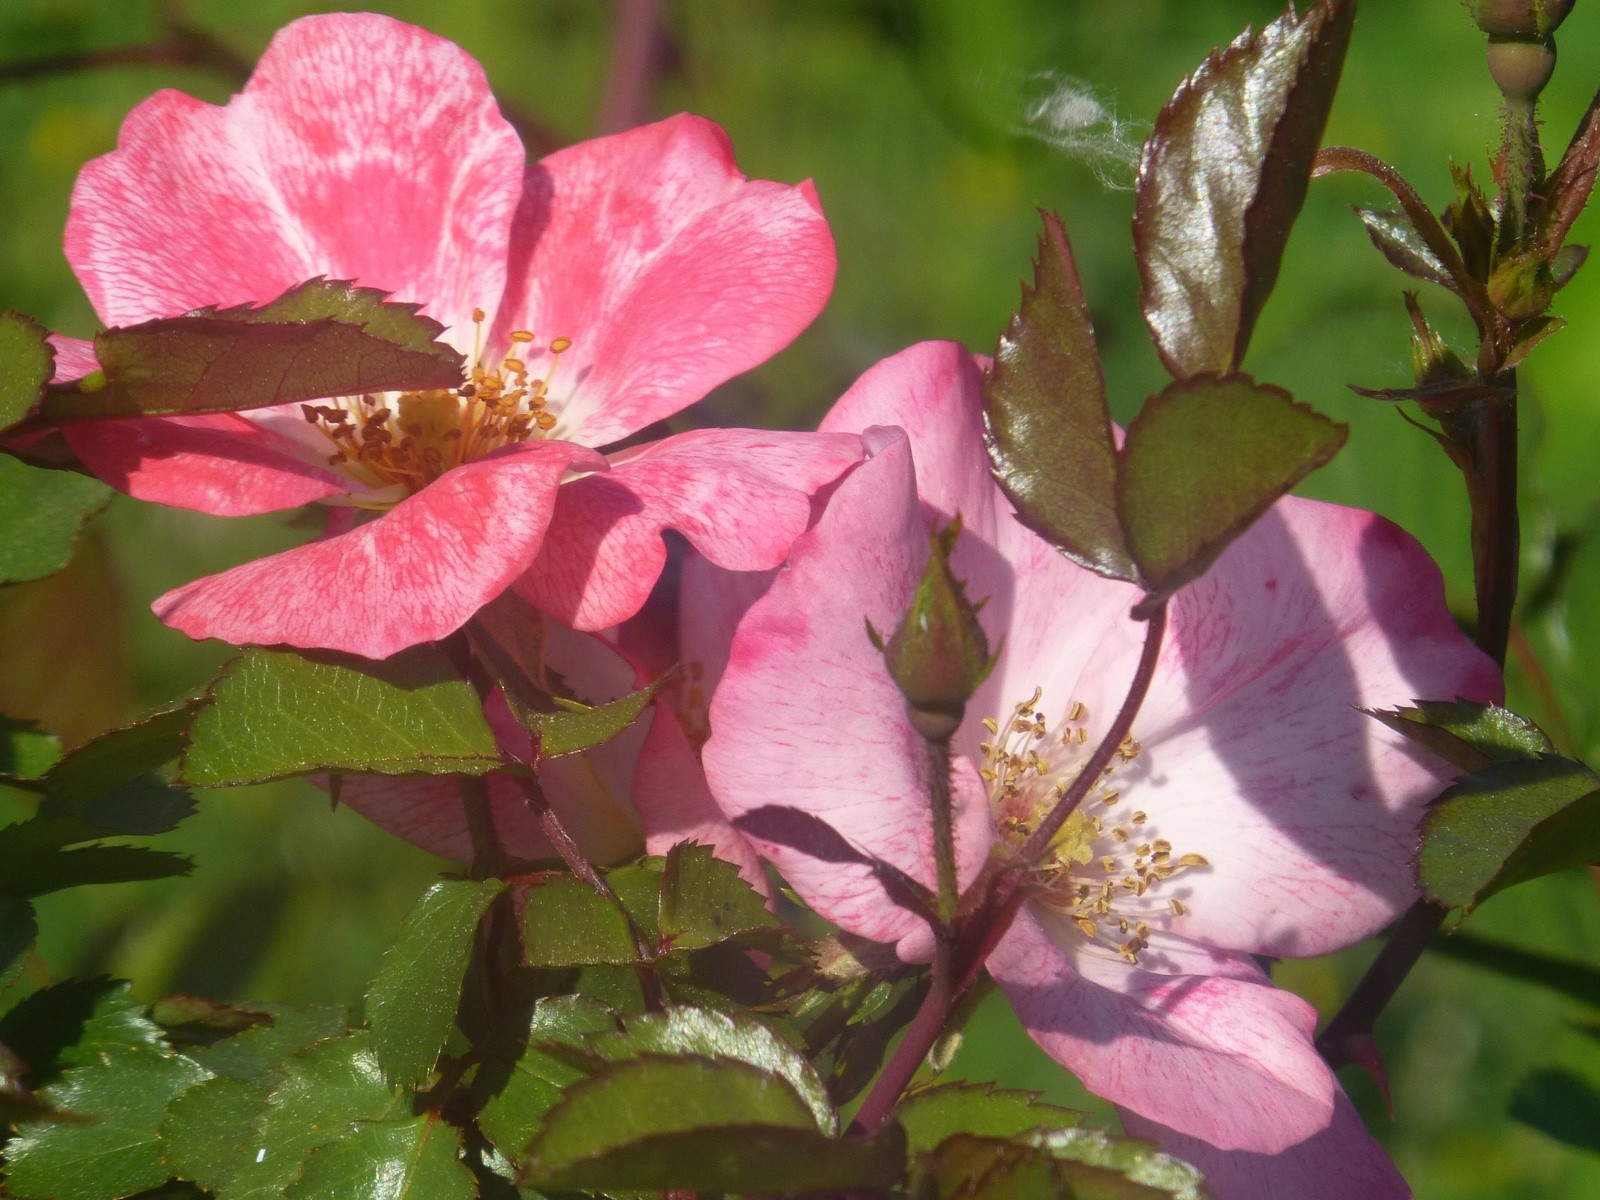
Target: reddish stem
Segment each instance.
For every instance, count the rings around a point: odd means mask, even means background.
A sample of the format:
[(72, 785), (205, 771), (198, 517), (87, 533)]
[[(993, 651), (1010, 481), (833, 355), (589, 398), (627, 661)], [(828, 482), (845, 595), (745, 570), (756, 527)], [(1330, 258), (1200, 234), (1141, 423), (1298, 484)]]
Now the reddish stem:
[(1164, 601), (1149, 615), (1146, 635), (1140, 658), (1123, 704), (1107, 733), (1065, 795), (1033, 831), (1017, 854), (1022, 862), (1033, 862), (1043, 857), (1056, 834), (1069, 816), (1098, 782), (1113, 757), (1130, 734), (1133, 722), (1147, 694), (1161, 650), (1167, 619), (1167, 606)]
[(1027, 866), (1042, 856), (1061, 825), (1092, 788), (1127, 737), (1150, 686), (1164, 636), (1168, 609), (1164, 602), (1149, 616), (1145, 642), (1126, 699), (1109, 729), (1061, 801), (1022, 845), (1012, 865), (984, 873), (968, 892), (952, 929), (937, 926), (931, 988), (856, 1116), (852, 1127), (869, 1132), (883, 1123), (948, 1024), (956, 1006), (978, 976), (986, 959), (1009, 927), (1025, 896), (1022, 879)]

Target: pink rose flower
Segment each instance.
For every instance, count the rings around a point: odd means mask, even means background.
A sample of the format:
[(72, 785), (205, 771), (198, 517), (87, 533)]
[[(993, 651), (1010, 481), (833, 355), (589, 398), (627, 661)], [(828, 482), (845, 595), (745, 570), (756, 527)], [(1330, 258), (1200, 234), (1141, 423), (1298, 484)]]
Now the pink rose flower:
[[(1219, 1197), (1390, 1197), (1410, 1194), (1312, 1046), (1315, 1013), (1302, 999), (1274, 987), (1253, 956), (1324, 955), (1375, 933), (1413, 899), (1417, 817), (1453, 771), (1358, 711), (1423, 698), (1498, 698), (1498, 673), (1450, 621), (1436, 568), (1412, 538), (1374, 514), (1293, 498), (1285, 499), (1172, 602), (1168, 632), (1149, 695), (1114, 765), (1063, 829), (1031, 895), (986, 962), (1037, 1043), (1125, 1113), (1127, 1126), (1199, 1165)], [(812, 907), (846, 929), (926, 959), (932, 944), (926, 923), (886, 895), (870, 862), (874, 857), (934, 886), (927, 754), (865, 623), (891, 631), (904, 613), (926, 561), (928, 530), (962, 516), (952, 567), (975, 601), (998, 660), (953, 741), (952, 784), (960, 872), (969, 881), (993, 849), (1019, 844), (1098, 742), (1129, 687), (1145, 628), (1128, 617), (1138, 590), (1080, 569), (1019, 523), (990, 475), (982, 441), (979, 364), (958, 345), (927, 342), (873, 367), (836, 406), (822, 428), (863, 432), (876, 453), (841, 482), (820, 519), (739, 626), (711, 711), (704, 769), (719, 805)]]
[[(770, 889), (750, 841), (733, 829), (710, 795), (700, 761), (700, 748), (706, 736), (707, 703), (739, 615), (771, 573), (728, 573), (692, 555), (683, 580), (696, 598), (681, 616), (649, 609), (620, 630), (585, 635), (551, 622), (546, 628), (546, 667), (566, 680), (587, 703), (603, 703), (628, 694), (682, 661), (684, 668), (637, 721), (608, 742), (585, 752), (543, 760), (539, 782), (555, 813), (589, 860), (607, 866), (645, 853), (663, 855), (677, 842), (698, 842), (739, 867), (747, 880), (765, 895)], [(344, 780), (339, 799), (381, 827), (439, 856), (467, 863), (474, 850), (458, 784), (449, 778), (358, 776)], [(491, 774), (486, 786), (498, 845), (519, 859), (555, 857), (515, 781)], [(509, 756), (528, 761), (534, 750), (529, 736), (516, 722), (504, 701), (495, 695), (486, 706), (486, 716)]]
[[(331, 648), (376, 657), (456, 631), (487, 601), (513, 586), (543, 611), (581, 630), (609, 628), (639, 609), (664, 562), (663, 527), (678, 529), (710, 560), (737, 571), (775, 567), (810, 517), (810, 493), (860, 457), (856, 438), (706, 429), (616, 451), (615, 446), (783, 348), (819, 313), (833, 283), (835, 250), (813, 188), (745, 179), (715, 124), (687, 115), (559, 151), (532, 165), (495, 103), (481, 68), (453, 43), (380, 15), (339, 14), (298, 20), (277, 34), (244, 90), (222, 108), (164, 90), (128, 115), (116, 150), (88, 164), (76, 182), (65, 251), (102, 320), (121, 326), (214, 305), (262, 304), (314, 276), (348, 279), (421, 306), (470, 364), (458, 391), (332, 398), (324, 404), (217, 415), (72, 423), (64, 435), (93, 473), (140, 498), (225, 516), (263, 513), (319, 501), (335, 506), (332, 537), (183, 586), (156, 601), (157, 615), (194, 638)], [(68, 378), (95, 367), (87, 343), (62, 343), (61, 367)]]

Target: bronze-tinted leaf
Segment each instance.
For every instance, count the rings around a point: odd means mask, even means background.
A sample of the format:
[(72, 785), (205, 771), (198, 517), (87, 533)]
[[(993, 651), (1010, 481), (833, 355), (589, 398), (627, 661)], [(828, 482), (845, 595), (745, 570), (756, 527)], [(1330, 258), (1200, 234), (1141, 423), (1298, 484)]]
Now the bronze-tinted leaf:
[(1045, 212), (1032, 289), (1024, 288), (1022, 304), (999, 343), (993, 366), (984, 383), (986, 440), (995, 477), (1017, 510), (1018, 519), (1085, 567), (1119, 579), (1137, 578), (1115, 510), (1115, 452), (1098, 351), (1073, 257), (1058, 217)]
[(1140, 163), (1133, 230), (1143, 285), (1140, 303), (1164, 363), (1176, 378), (1233, 371), (1240, 364), (1257, 318), (1273, 286), (1289, 233), (1302, 205), (1343, 62), (1356, 9), (1355, 0), (1319, 0), (1300, 16), (1291, 9), (1257, 33), (1248, 31), (1222, 51), (1213, 53), (1180, 87), (1160, 113)]
[(461, 383), (463, 360), (454, 349), (436, 340), (444, 327), (418, 313), (415, 305), (388, 303), (381, 292), (337, 281), (316, 278), (261, 308), (209, 309), (105, 331), (94, 342), (101, 370), (73, 383), (50, 387), (40, 405), (40, 418), (47, 422), (106, 417), (231, 412), (368, 392), (453, 388)]
[(1149, 400), (1128, 430), (1119, 483), (1119, 504), (1130, 544), (1153, 604), (1204, 572), (1221, 552), (1280, 497), (1315, 468), (1326, 463), (1343, 444), (1348, 431), (1274, 387), (1257, 384), (1247, 376), (1203, 377), (1175, 383)]

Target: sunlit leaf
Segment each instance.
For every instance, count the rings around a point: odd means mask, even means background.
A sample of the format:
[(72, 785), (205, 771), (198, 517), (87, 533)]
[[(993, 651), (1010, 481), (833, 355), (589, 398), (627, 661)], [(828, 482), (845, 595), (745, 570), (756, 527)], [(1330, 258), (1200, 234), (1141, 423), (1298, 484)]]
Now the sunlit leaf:
[(1551, 755), (1499, 763), (1455, 781), (1425, 814), (1418, 875), (1426, 896), (1439, 904), (1469, 909), (1491, 894), (1528, 879), (1600, 860), (1600, 779), (1583, 764)]
[(594, 965), (627, 965), (639, 962), (639, 954), (626, 916), (611, 901), (582, 880), (569, 875), (550, 875), (541, 879), (528, 889), (522, 920), (525, 959), (531, 967), (564, 967)]
[(8, 777), (18, 780), (38, 780), (60, 759), (60, 741), (54, 735), (36, 730), (34, 723), (0, 715), (0, 784)]
[(328, 653), (304, 654), (251, 648), (227, 667), (194, 722), (182, 770), (184, 781), (204, 786), (250, 783), (328, 769), (393, 774), (484, 773), (500, 765), (499, 752), (476, 692), (437, 648), (424, 644), (379, 662)]
[(1410, 219), (1404, 212), (1375, 210), (1358, 207), (1354, 210), (1363, 223), (1371, 240), (1391, 264), (1412, 277), (1453, 289), (1453, 281), (1447, 269), (1417, 231)]
[(1276, 500), (1317, 467), (1329, 461), (1345, 441), (1348, 430), (1295, 401), (1280, 389), (1258, 384), (1244, 376), (1198, 378), (1173, 384), (1149, 400), (1128, 430), (1119, 485), (1119, 504), (1130, 545), (1148, 589), (1157, 600), (1198, 576)]
[(6, 455), (0, 455), (0, 585), (41, 578), (67, 565), (84, 523), (107, 505), (113, 493), (110, 487), (91, 477), (69, 471), (37, 469)]
[(409, 1115), (400, 1095), (387, 1086), (364, 1032), (318, 1043), (290, 1059), (261, 1116), (253, 1123), (234, 1177), (219, 1195), (219, 1200), (282, 1200), (284, 1188), (297, 1177), (312, 1150), (348, 1133), (359, 1122), (380, 1121), (402, 1113)]
[(783, 1078), (809, 1106), (819, 1129), (830, 1135), (838, 1131), (838, 1117), (821, 1078), (797, 1050), (755, 1019), (699, 1007), (678, 1006), (659, 1013), (649, 1013), (627, 1019), (621, 1032), (597, 1034), (588, 1039), (588, 1045), (597, 1055), (615, 1062), (642, 1055), (693, 1056), (740, 1061)]
[(572, 1057), (551, 1052), (551, 1047), (583, 1048), (590, 1034), (614, 1031), (620, 1027), (615, 1012), (584, 994), (539, 999), (534, 1005), (527, 1032), (527, 1043), (508, 1076), (479, 1112), (478, 1123), (485, 1135), (506, 1154), (518, 1157), (538, 1128), (547, 1112), (558, 1102), (563, 1089), (587, 1075), (586, 1068), (574, 1064)]
[(1301, 207), (1338, 81), (1356, 9), (1354, 0), (1319, 0), (1299, 16), (1292, 9), (1256, 33), (1247, 32), (1202, 64), (1180, 87), (1161, 112), (1143, 152), (1136, 191), (1135, 244), (1142, 280), (1141, 306), (1164, 363), (1177, 379), (1238, 369), (1256, 321), (1275, 282), (1284, 248)]
[(911, 1153), (932, 1149), (947, 1138), (960, 1133), (1007, 1139), (1034, 1129), (1073, 1127), (1084, 1121), (1085, 1113), (1040, 1102), (1035, 1093), (998, 1089), (993, 1085), (958, 1082), (924, 1088), (899, 1103), (893, 1114), (905, 1129)]
[(103, 994), (76, 1045), (63, 1051), (64, 1073), (39, 1093), (50, 1102), (90, 1120), (77, 1123), (28, 1125), (7, 1146), (7, 1190), (21, 1200), (107, 1200), (155, 1187), (167, 1179), (170, 1171), (161, 1160), (157, 1132), (167, 1101), (208, 1075), (203, 1067), (168, 1047), (124, 984)]
[(357, 1125), (338, 1138), (312, 1150), (298, 1178), (283, 1192), (286, 1200), (456, 1200), (471, 1200), (479, 1194), (472, 1173), (459, 1159), (461, 1131), (440, 1119), (434, 1112), (403, 1120)]
[(200, 1081), (169, 1100), (159, 1130), (161, 1159), (173, 1175), (213, 1190), (223, 1188), (233, 1176), (242, 1159), (250, 1124), (266, 1105), (267, 1085), (231, 1077), (219, 1077)]
[(614, 738), (637, 719), (654, 697), (664, 680), (657, 680), (643, 688), (604, 704), (590, 706), (556, 697), (541, 697), (537, 706), (513, 689), (507, 689), (506, 696), (514, 716), (533, 737), (541, 758), (562, 756), (593, 748)]
[(1098, 351), (1072, 253), (1058, 217), (1044, 212), (1032, 289), (1024, 288), (1022, 304), (1002, 337), (984, 387), (986, 440), (995, 477), (1015, 507), (1020, 520), (1085, 567), (1116, 578), (1137, 578), (1118, 517), (1115, 496), (1115, 451)]
[(668, 850), (660, 887), (659, 929), (664, 949), (699, 949), (760, 931), (779, 929), (781, 924), (756, 890), (740, 876), (737, 866), (715, 857), (710, 847), (682, 842)]
[(54, 370), (54, 351), (47, 339), (46, 331), (33, 320), (14, 311), (0, 315), (0, 431), (21, 421), (37, 403)]
[(46, 423), (98, 417), (232, 412), (333, 397), (385, 391), (420, 391), (457, 387), (462, 381), (463, 360), (457, 351), (437, 341), (444, 327), (418, 313), (415, 305), (387, 303), (383, 293), (336, 280), (315, 279), (260, 308), (209, 309), (105, 331), (94, 339), (100, 370), (79, 381), (50, 388), (38, 411)]
[(1114, 1186), (1102, 1176), (1093, 1177), (1102, 1191), (1089, 1187), (1089, 1178), (1069, 1172), (1068, 1177), (1083, 1200), (1133, 1200), (1147, 1196), (1164, 1200), (1207, 1200), (1210, 1194), (1204, 1187), (1200, 1172), (1187, 1163), (1159, 1151), (1154, 1144), (1140, 1139), (1115, 1136), (1099, 1128), (1054, 1129), (1025, 1135), (1022, 1139), (1045, 1148), (1058, 1158), (1113, 1173), (1141, 1191)]
[(567, 1090), (531, 1146), (526, 1181), (543, 1189), (621, 1190), (677, 1188), (713, 1191), (790, 1193), (888, 1187), (903, 1171), (904, 1142), (897, 1125), (872, 1139), (834, 1139), (820, 1132), (808, 1107), (782, 1078), (736, 1061), (642, 1056), (605, 1068)]
[(506, 886), (501, 880), (447, 881), (433, 885), (408, 914), (367, 995), (367, 1012), (372, 1031), (372, 1046), (387, 1077), (392, 1083), (412, 1085), (422, 1082), (432, 1070), (454, 1022), (464, 977), (479, 923), (485, 911)]
[(1463, 770), (1477, 771), (1497, 762), (1511, 762), (1554, 752), (1555, 747), (1535, 723), (1505, 708), (1458, 701), (1419, 701), (1415, 706), (1393, 710), (1366, 710), (1367, 714)]

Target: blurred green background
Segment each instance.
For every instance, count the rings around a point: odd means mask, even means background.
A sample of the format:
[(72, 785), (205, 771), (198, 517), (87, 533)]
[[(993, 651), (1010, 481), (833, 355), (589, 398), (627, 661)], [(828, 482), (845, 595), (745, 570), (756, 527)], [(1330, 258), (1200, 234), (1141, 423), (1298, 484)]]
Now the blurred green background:
[[(1043, 204), (1063, 212), (1094, 309), (1114, 403), (1124, 417), (1163, 379), (1138, 316), (1129, 229), (1131, 168), (1109, 138), (1083, 146), (1037, 111), (1064, 87), (1085, 87), (1116, 116), (1123, 140), (1135, 146), (1166, 96), (1209, 48), (1281, 9), (1274, 0), (673, 0), (663, 8), (671, 45), (654, 93), (656, 115), (690, 108), (724, 124), (749, 175), (816, 182), (839, 244), (841, 271), (831, 306), (794, 348), (685, 416), (689, 422), (806, 426), (869, 364), (914, 340), (946, 336), (988, 352), (1017, 299)], [(192, 880), (69, 891), (42, 900), (39, 972), (124, 974), (146, 998), (177, 989), (219, 997), (355, 1001), (408, 906), (442, 864), (371, 828), (306, 785), (214, 792), (166, 844), (195, 856)], [(1424, 1200), (1600, 1196), (1600, 1154), (1567, 1147), (1508, 1116), (1513, 1095), (1530, 1073), (1559, 1065), (1600, 1088), (1598, 1014), (1556, 994), (1430, 954), (1379, 1025), (1393, 1085), (1394, 1116), (1358, 1074), (1345, 1080)], [(1315, 184), (1247, 367), (1352, 426), (1350, 445), (1304, 492), (1382, 511), (1418, 535), (1442, 565), (1456, 611), (1471, 614), (1470, 564), (1461, 482), (1434, 445), (1385, 406), (1343, 388), (1406, 383), (1408, 330), (1397, 277), (1370, 246), (1347, 205), (1384, 203), (1374, 186), (1347, 175)], [(304, 539), (314, 526), (302, 517), (224, 521), (117, 500), (95, 526), (69, 572), (0, 594), (0, 710), (34, 717), (73, 740), (205, 681), (229, 648), (190, 642), (153, 620), (148, 601), (175, 584)], [(1511, 703), (1542, 722), (1566, 751), (1600, 762), (1600, 378), (1600, 269), (1590, 267), (1557, 300), (1572, 326), (1539, 349), (1524, 372), (1524, 606), (1514, 645)], [(233, 88), (225, 71), (114, 62), (91, 69), (48, 70), (0, 82), (0, 301), (69, 334), (91, 335), (96, 323), (59, 250), (70, 187), (82, 162), (111, 148), (126, 110), (161, 86), (220, 102)], [(1496, 139), (1497, 97), (1482, 65), (1482, 39), (1456, 0), (1370, 0), (1360, 18), (1329, 137), (1388, 157), (1442, 208), (1452, 156), (1487, 177), (1486, 153)], [(501, 97), (567, 141), (593, 134), (612, 50), (613, 8), (599, 0), (413, 0), (374, 6), (455, 39), (480, 59)], [(249, 61), (284, 21), (328, 7), (285, 0), (203, 0), (178, 8), (131, 0), (5, 0), (0, 6), (0, 62), (105, 57), (164, 38), (163, 15), (176, 13)], [(1600, 897), (1592, 878), (1574, 873), (1504, 893), (1472, 917), (1470, 931), (1598, 964)], [(1542, 110), (1552, 159), (1600, 81), (1600, 2), (1578, 5), (1559, 37), (1561, 63)], [(958, 1070), (1073, 1096), (1002, 1008), (989, 1003), (971, 1026)], [(1332, 959), (1279, 965), (1279, 978), (1329, 1013), (1373, 951), (1360, 947)], [(1421, 300), (1461, 347), (1465, 324), (1436, 289)], [(1600, 237), (1600, 220), (1586, 216), (1573, 233), (1579, 243)], [(0, 821), (26, 810), (21, 798), (0, 794)]]

